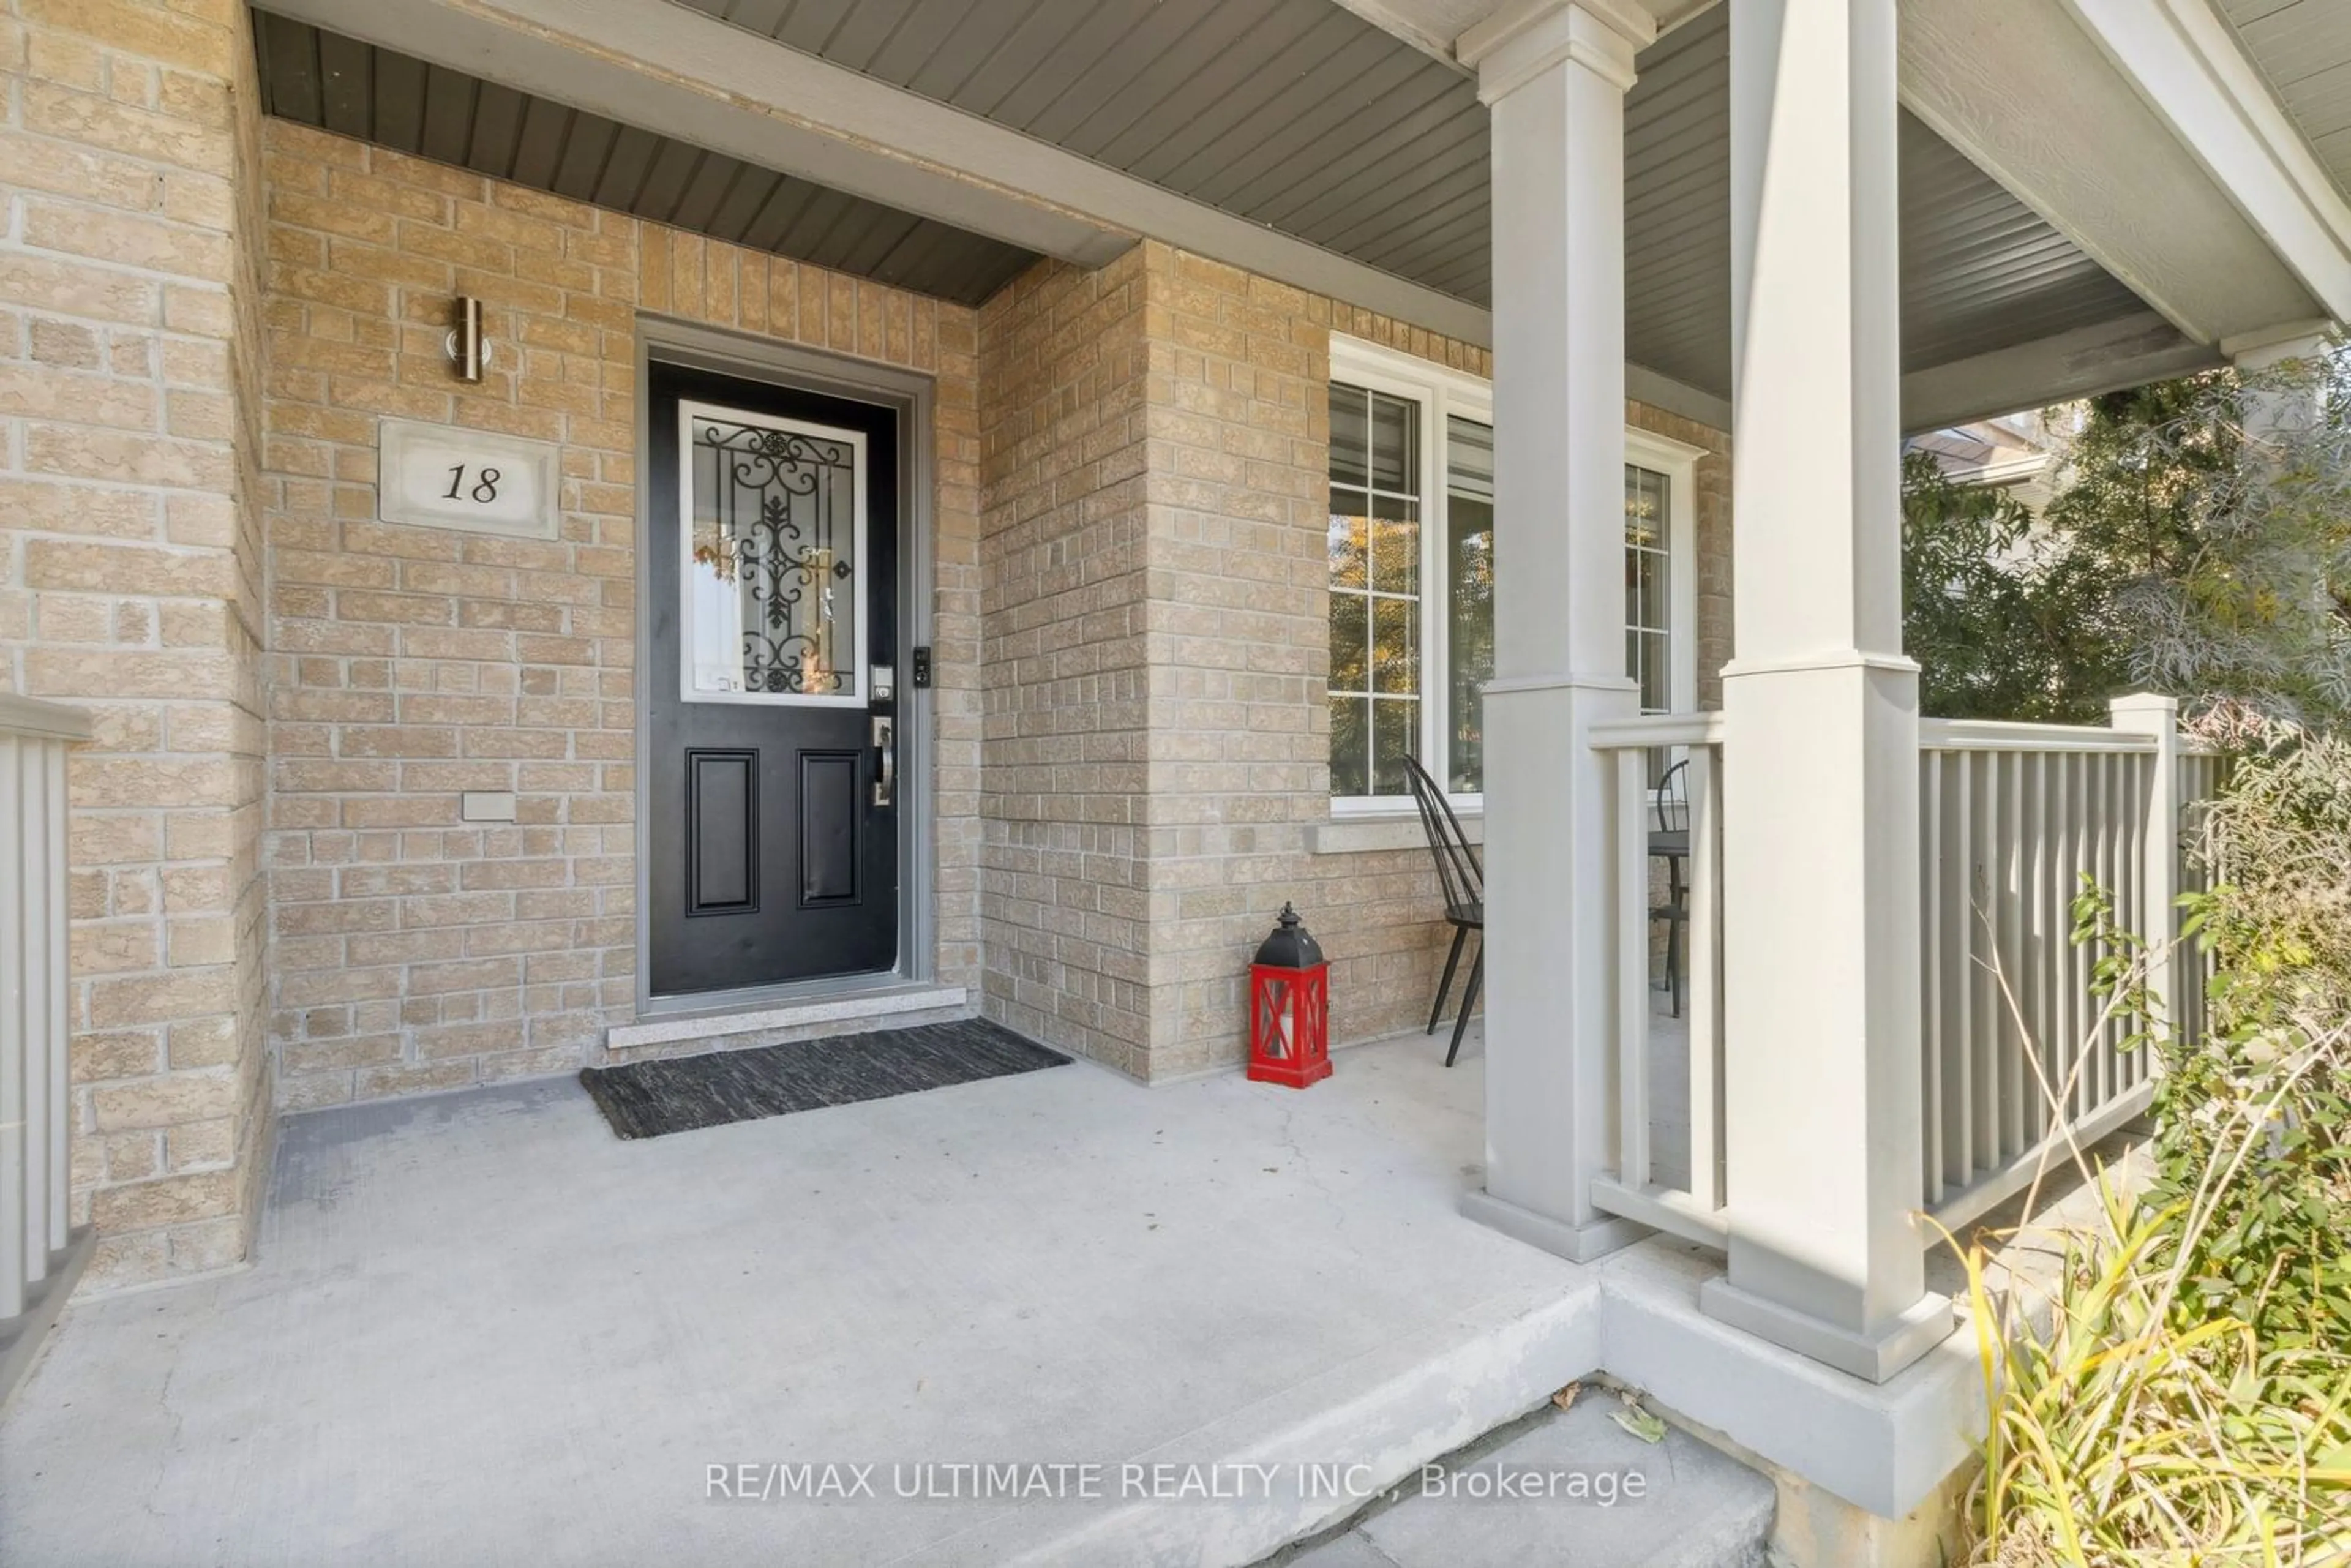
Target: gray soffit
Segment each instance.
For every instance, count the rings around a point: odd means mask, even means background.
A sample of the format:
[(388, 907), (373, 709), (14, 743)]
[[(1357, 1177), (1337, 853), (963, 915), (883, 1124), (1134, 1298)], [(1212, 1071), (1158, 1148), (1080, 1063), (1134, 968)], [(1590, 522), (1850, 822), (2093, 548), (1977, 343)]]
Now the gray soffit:
[[(1387, 281), (1482, 322), (1490, 274), (1488, 119), (1468, 78), (1332, 0), (614, 0), (688, 23), (687, 7), (810, 57), (848, 81), (925, 98), (987, 122), (979, 128), (1189, 209), (1247, 235), (1358, 265), (1357, 280)], [(537, 81), (538, 96), (272, 16), (261, 29), (266, 101), (271, 112), (577, 197), (962, 301), (982, 299), (1029, 264), (1040, 247), (998, 239), (797, 177), (695, 144), (562, 104), (559, 78)], [(1728, 6), (1716, 6), (1644, 50), (1627, 109), (1627, 349), (1634, 364), (1713, 400), (1728, 397), (1729, 381)], [(2135, 317), (2140, 299), (1918, 120), (1901, 120), (1904, 370), (1995, 365), (2005, 350)], [(1183, 245), (1183, 228), (1126, 224)]]
[(2291, 119), (2326, 167), (2340, 192), (2351, 198), (2351, 6), (2339, 0), (2220, 0), (2247, 53)]
[[(1332, 0), (677, 0), (717, 18), (1465, 301), (1489, 304), (1489, 125), (1472, 79)], [(1645, 50), (1626, 111), (1628, 357), (1664, 376), (1720, 397), (1729, 385), (1728, 6), (1718, 6)], [(1906, 113), (1902, 129), (1905, 368), (1914, 371), (2125, 318), (2145, 308), (2130, 291), (1928, 129)]]
[[(1718, 6), (1644, 50), (1627, 105), (1627, 329), (1630, 357), (1667, 375), (1727, 396), (1730, 351), (1728, 6)], [(1900, 124), (1902, 327), (1905, 372), (1980, 357), (2074, 330), (2126, 319), (2146, 308), (2136, 295), (1907, 110)]]
[(590, 204), (946, 299), (976, 306), (1038, 259), (1031, 251), (534, 96), (267, 13), (256, 12), (263, 107), (270, 114)]
[(1470, 78), (1330, 0), (679, 0), (683, 4), (831, 62), (995, 122), (1178, 193), (1481, 307), (1489, 301), (1488, 117)]

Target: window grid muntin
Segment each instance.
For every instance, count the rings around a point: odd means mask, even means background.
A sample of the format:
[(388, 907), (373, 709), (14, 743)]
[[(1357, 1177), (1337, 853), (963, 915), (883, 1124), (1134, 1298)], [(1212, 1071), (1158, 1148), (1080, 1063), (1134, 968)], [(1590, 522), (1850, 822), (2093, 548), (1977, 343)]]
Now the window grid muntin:
[[(1405, 754), (1421, 752), (1425, 570), (1424, 544), (1430, 521), (1424, 501), (1423, 434), (1427, 410), (1415, 399), (1334, 379), (1330, 387), (1332, 419), (1330, 532), (1332, 674), (1325, 689), (1330, 712), (1332, 792), (1352, 798), (1395, 797), (1407, 789), (1401, 767), (1380, 772), (1383, 741), (1401, 737)], [(1394, 413), (1401, 439), (1392, 469), (1410, 488), (1380, 485), (1382, 413)], [(1353, 606), (1361, 606), (1361, 683), (1338, 685), (1342, 671), (1353, 669), (1353, 649), (1341, 650), (1342, 632), (1353, 633)], [(1343, 437), (1342, 410), (1350, 400), (1360, 400), (1362, 444), (1354, 448)], [(1339, 567), (1343, 541), (1360, 537), (1361, 585)], [(1383, 624), (1389, 626), (1396, 657), (1382, 664)], [(1401, 548), (1404, 587), (1389, 566), (1392, 552)], [(1342, 526), (1344, 519), (1360, 520), (1361, 531)], [(1343, 509), (1360, 497), (1361, 511)], [(1399, 514), (1383, 519), (1383, 509)]]
[[(1448, 413), (1437, 461), (1445, 478), (1446, 499), (1438, 591), (1443, 594), (1446, 637), (1444, 706), (1439, 715), (1446, 787), (1450, 795), (1482, 794), (1483, 720), (1481, 683), (1493, 674), (1492, 601), (1495, 527), (1493, 506), (1493, 437), (1490, 421)], [(1483, 617), (1466, 615), (1461, 591), (1465, 582), (1484, 590)], [(1481, 453), (1485, 460), (1482, 473), (1457, 458), (1457, 453)]]
[[(1667, 475), (1628, 461), (1625, 469), (1626, 626), (1626, 671), (1638, 688), (1639, 711), (1646, 716), (1674, 711), (1674, 682), (1671, 478)], [(1658, 787), (1677, 758), (1673, 747), (1655, 747), (1648, 754), (1647, 768), (1651, 788)]]
[[(1476, 423), (1491, 425), (1490, 383), (1396, 351), (1333, 334), (1332, 384), (1374, 391), (1416, 403), (1422, 411), (1422, 600), (1420, 665), (1423, 682), (1417, 756), (1450, 759), (1448, 729), (1458, 729), (1450, 711), (1452, 610), (1450, 544), (1451, 456), (1446, 433), (1449, 414), (1466, 414)], [(1692, 466), (1706, 455), (1702, 449), (1627, 425), (1628, 469), (1642, 468), (1665, 481), (1658, 545), (1669, 562), (1660, 588), (1667, 627), (1652, 664), (1674, 712), (1688, 708), (1696, 701), (1691, 553), (1695, 547)], [(1334, 772), (1332, 789), (1333, 816), (1391, 814), (1397, 807), (1397, 798), (1349, 795)], [(1475, 812), (1481, 805), (1480, 792), (1448, 777), (1449, 792), (1459, 809)]]
[(1673, 707), (1671, 529), (1671, 480), (1667, 475), (1628, 462), (1625, 470), (1626, 631), (1627, 673), (1640, 687), (1640, 710), (1644, 715), (1671, 712)]

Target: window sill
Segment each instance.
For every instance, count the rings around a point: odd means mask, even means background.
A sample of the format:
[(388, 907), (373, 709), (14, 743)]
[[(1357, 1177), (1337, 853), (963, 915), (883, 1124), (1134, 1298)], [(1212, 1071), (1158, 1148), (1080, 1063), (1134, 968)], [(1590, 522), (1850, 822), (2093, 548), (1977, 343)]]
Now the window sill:
[[(1318, 855), (1378, 852), (1426, 849), (1427, 841), (1416, 811), (1353, 814), (1307, 825), (1306, 847), (1309, 853)], [(1458, 812), (1464, 837), (1471, 844), (1483, 842), (1482, 811), (1466, 810)]]

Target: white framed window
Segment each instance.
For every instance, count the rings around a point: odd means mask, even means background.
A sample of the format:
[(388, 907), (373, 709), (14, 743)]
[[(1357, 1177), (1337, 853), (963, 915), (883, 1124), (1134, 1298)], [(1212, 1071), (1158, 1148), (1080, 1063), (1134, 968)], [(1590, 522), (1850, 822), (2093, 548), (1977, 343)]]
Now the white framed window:
[(684, 701), (798, 706), (862, 706), (866, 700), (867, 451), (864, 434), (785, 417), (682, 401), (679, 414), (681, 697)]
[(1630, 427), (1626, 433), (1626, 576), (1627, 673), (1639, 684), (1643, 713), (1687, 712), (1697, 707), (1697, 554), (1694, 471), (1704, 449)]
[[(1416, 755), (1464, 809), (1483, 804), (1482, 685), (1493, 675), (1493, 586), (1497, 552), (1490, 385), (1485, 381), (1360, 340), (1332, 337), (1329, 529), (1331, 782), (1334, 815), (1374, 814), (1405, 810), (1409, 798), (1401, 758)], [(1703, 449), (1628, 429), (1626, 480), (1626, 672), (1641, 684), (1643, 711), (1686, 711), (1696, 706), (1696, 559), (1694, 469)], [(1500, 553), (1507, 559), (1508, 522), (1500, 524)]]

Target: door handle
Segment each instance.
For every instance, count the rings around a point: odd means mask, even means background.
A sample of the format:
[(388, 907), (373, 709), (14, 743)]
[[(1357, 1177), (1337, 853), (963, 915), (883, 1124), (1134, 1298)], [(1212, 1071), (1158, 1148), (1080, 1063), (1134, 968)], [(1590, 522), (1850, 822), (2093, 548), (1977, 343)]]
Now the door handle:
[(872, 744), (879, 755), (879, 776), (873, 787), (873, 804), (877, 807), (888, 807), (893, 803), (895, 769), (893, 718), (877, 715), (872, 718)]

